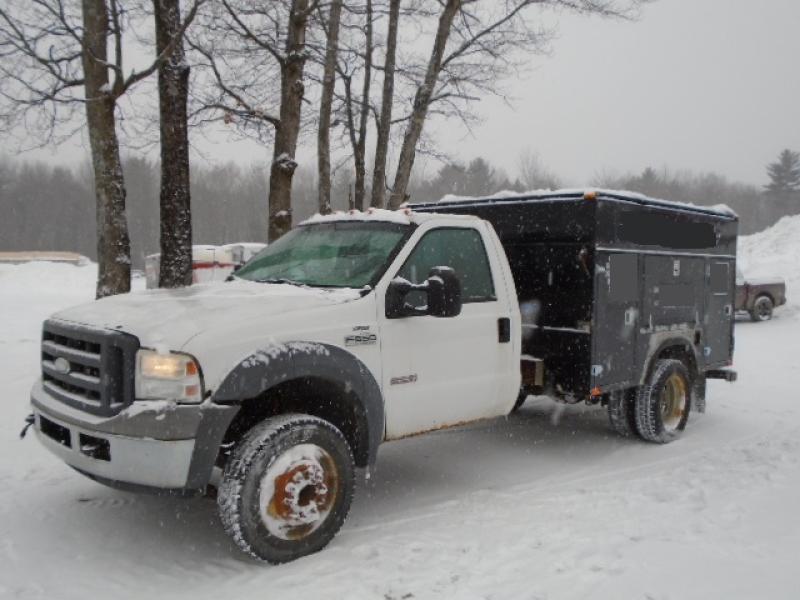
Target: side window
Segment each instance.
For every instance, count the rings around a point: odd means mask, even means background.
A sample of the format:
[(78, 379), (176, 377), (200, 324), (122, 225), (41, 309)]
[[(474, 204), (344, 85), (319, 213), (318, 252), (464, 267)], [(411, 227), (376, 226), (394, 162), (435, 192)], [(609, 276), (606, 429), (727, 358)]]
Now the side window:
[[(424, 235), (397, 275), (415, 284), (423, 283), (427, 278), (431, 268), (439, 266), (447, 266), (453, 268), (461, 283), (463, 303), (489, 301), (496, 300), (488, 258), (480, 233), (473, 229), (443, 228), (433, 230)], [(421, 292), (412, 292), (406, 297), (406, 301), (413, 306), (420, 307), (426, 303), (426, 295)]]

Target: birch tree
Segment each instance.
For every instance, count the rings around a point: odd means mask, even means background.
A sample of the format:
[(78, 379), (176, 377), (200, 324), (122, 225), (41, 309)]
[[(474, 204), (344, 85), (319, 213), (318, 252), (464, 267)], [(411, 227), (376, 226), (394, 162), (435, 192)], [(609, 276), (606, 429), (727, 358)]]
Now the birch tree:
[[(375, 45), (373, 36), (374, 18), (373, 0), (365, 0), (363, 22), (357, 21), (348, 28), (354, 31), (354, 37), (360, 37), (363, 33), (363, 45), (357, 44), (340, 50), (340, 59), (337, 63), (337, 71), (342, 82), (343, 94), (341, 101), (343, 117), (353, 156), (354, 168), (354, 188), (349, 203), (353, 208), (364, 209), (366, 198), (366, 144), (369, 122), (372, 79), (372, 64)], [(352, 89), (358, 73), (361, 73), (361, 92), (358, 96)]]
[(412, 104), (403, 118), (406, 124), (390, 200), (390, 207), (396, 208), (406, 200), (407, 189), (426, 119), (432, 110), (467, 121), (471, 118), (469, 105), (483, 96), (497, 92), (497, 83), (511, 74), (533, 54), (545, 49), (555, 32), (530, 17), (532, 7), (570, 11), (613, 18), (631, 18), (636, 15), (638, 7), (648, 0), (500, 0), (491, 3), (478, 0), (445, 0), (439, 16), (437, 28), (427, 63), (417, 74), (414, 69), (407, 69), (415, 86)]
[(383, 74), (383, 81), (381, 105), (377, 127), (377, 137), (371, 189), (371, 206), (381, 208), (385, 207), (386, 168), (394, 97), (394, 78), (396, 66), (397, 40), (401, 0), (390, 0), (387, 38)]
[(461, 6), (462, 0), (446, 0), (439, 19), (432, 50), (423, 81), (416, 91), (413, 103), (413, 108), (405, 131), (390, 201), (390, 208), (397, 208), (404, 202), (418, 143), (434, 90), (440, 72), (446, 46), (450, 33), (452, 24)]
[(330, 146), (330, 131), (332, 106), (335, 84), (339, 30), (342, 5), (342, 0), (332, 0), (330, 4), (329, 13), (327, 21), (327, 37), (321, 95), (317, 142), (318, 166), (318, 190), (319, 212), (323, 214), (331, 213), (331, 169)]
[(193, 95), (196, 106), (192, 114), (198, 124), (219, 121), (236, 126), (241, 133), (254, 136), (263, 141), (272, 141), (268, 198), (268, 240), (275, 241), (290, 229), (292, 221), (291, 190), (294, 173), (297, 167), (296, 152), (303, 121), (302, 107), (305, 96), (305, 69), (308, 56), (307, 36), (310, 16), (317, 7), (319, 0), (292, 0), (288, 2), (252, 2), (248, 0), (219, 0), (219, 5), (212, 7), (204, 17), (200, 31), (190, 39), (190, 46), (198, 55), (197, 65), (205, 77)]

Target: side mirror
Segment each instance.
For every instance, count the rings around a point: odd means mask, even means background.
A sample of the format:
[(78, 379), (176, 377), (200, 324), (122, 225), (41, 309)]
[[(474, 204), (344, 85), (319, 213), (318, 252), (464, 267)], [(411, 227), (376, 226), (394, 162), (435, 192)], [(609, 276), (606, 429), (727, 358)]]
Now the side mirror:
[[(397, 318), (428, 315), (438, 317), (454, 317), (459, 315), (462, 307), (460, 282), (453, 269), (446, 267), (433, 267), (430, 272), (428, 279), (421, 284), (413, 284), (399, 276), (390, 282), (387, 290), (385, 312), (387, 318)], [(406, 303), (406, 296), (413, 291), (424, 292), (427, 296), (427, 307), (418, 308)]]
[(387, 289), (385, 311), (386, 317), (390, 319), (395, 318), (399, 318), (410, 315), (408, 308), (405, 302), (405, 296), (415, 287), (409, 281), (397, 276), (389, 284)]
[(449, 267), (433, 267), (426, 282), (428, 289), (428, 314), (437, 317), (454, 317), (459, 315), (462, 309), (461, 287), (460, 282), (453, 269)]

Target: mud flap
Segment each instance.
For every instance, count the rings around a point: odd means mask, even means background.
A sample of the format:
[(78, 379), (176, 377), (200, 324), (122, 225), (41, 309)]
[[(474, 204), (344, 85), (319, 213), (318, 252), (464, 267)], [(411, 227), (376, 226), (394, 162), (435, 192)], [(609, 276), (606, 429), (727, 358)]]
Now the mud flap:
[(703, 375), (698, 375), (693, 382), (692, 387), (691, 409), (699, 413), (705, 413), (706, 409), (706, 377)]

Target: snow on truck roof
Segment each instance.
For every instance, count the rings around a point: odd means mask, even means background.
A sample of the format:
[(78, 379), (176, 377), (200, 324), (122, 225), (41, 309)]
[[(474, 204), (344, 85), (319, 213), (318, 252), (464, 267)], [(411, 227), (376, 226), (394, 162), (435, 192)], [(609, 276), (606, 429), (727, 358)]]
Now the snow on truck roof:
[(547, 189), (533, 190), (524, 192), (502, 191), (488, 196), (478, 197), (447, 195), (437, 202), (414, 204), (411, 208), (424, 207), (428, 208), (447, 203), (471, 204), (476, 203), (510, 202), (529, 200), (574, 200), (582, 197), (588, 199), (602, 198), (651, 206), (658, 206), (730, 218), (739, 217), (731, 208), (723, 204), (708, 206), (652, 198), (639, 193), (626, 191), (588, 188), (552, 190)]
[[(300, 223), (300, 225), (305, 225), (321, 223), (349, 221), (367, 222), (369, 221), (394, 223), (406, 225), (413, 224), (419, 224), (432, 219), (442, 218), (442, 215), (419, 213), (413, 211), (411, 207), (403, 207), (397, 210), (369, 208), (365, 211), (353, 210), (345, 212), (337, 211), (326, 215), (316, 214)], [(467, 220), (473, 220), (478, 218), (470, 215), (447, 215), (448, 218), (455, 218)]]
[[(480, 203), (493, 203), (516, 202), (531, 200), (573, 200), (581, 198), (592, 199), (600, 198), (633, 203), (648, 206), (655, 206), (729, 218), (738, 218), (737, 214), (729, 207), (723, 204), (707, 206), (652, 198), (635, 192), (600, 189), (573, 189), (551, 190), (547, 189), (522, 192), (503, 191), (487, 196), (478, 197), (446, 195), (437, 202), (431, 202), (403, 205), (399, 210), (393, 210), (370, 208), (365, 211), (353, 210), (345, 212), (339, 211), (326, 215), (316, 214), (300, 223), (300, 225), (342, 221), (374, 221), (404, 224), (418, 224), (441, 215), (418, 212), (414, 209), (430, 209), (449, 204), (468, 205)], [(448, 215), (456, 218), (471, 219), (476, 218), (469, 215)]]

